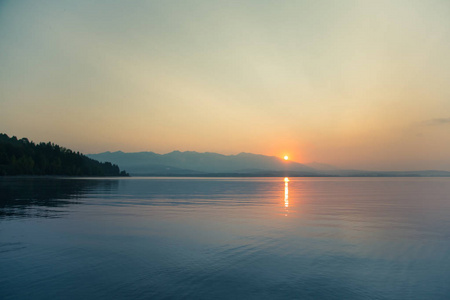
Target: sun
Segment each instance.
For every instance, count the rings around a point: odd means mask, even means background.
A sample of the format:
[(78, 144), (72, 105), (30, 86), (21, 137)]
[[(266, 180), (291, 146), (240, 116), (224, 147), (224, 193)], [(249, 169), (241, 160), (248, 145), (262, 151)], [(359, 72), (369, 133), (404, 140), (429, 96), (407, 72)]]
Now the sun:
[(284, 160), (288, 160), (289, 158), (286, 154), (284, 157)]

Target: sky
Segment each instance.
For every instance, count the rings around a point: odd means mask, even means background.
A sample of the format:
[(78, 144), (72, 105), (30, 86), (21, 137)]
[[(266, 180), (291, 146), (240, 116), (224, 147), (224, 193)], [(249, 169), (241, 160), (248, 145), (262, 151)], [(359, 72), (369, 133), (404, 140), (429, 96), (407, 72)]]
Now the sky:
[(167, 153), (176, 150), (235, 154), (246, 152), (279, 156), (289, 155), (292, 160), (305, 163), (314, 161), (349, 168), (380, 170), (450, 169), (450, 1), (362, 1), (244, 1), (137, 1), (0, 0), (0, 132), (30, 139), (36, 142), (49, 141), (86, 154), (110, 151)]

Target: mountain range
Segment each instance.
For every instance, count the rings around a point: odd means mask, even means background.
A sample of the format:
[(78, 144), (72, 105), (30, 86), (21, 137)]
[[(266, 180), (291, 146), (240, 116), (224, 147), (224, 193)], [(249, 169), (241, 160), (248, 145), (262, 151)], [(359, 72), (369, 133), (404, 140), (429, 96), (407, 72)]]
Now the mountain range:
[(409, 176), (426, 177), (437, 176), (450, 177), (450, 172), (434, 170), (408, 171), (373, 171), (340, 169), (331, 165), (316, 162), (307, 164), (284, 160), (278, 157), (247, 153), (242, 153), (235, 155), (226, 155), (208, 152), (202, 153), (191, 151), (182, 152), (176, 151), (165, 154), (159, 154), (152, 152), (142, 152), (126, 153), (121, 151), (109, 152), (94, 154), (87, 154), (91, 158), (103, 162), (110, 162), (118, 165), (121, 169), (125, 169), (133, 176), (254, 176), (263, 177), (280, 176), (305, 177), (328, 176), (369, 177), (396, 177)]

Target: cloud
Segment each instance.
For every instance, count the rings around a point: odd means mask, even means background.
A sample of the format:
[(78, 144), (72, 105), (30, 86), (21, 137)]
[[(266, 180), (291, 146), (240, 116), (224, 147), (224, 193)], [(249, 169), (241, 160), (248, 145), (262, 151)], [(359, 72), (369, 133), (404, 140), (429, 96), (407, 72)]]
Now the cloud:
[(424, 121), (423, 124), (432, 126), (439, 125), (445, 125), (450, 124), (450, 118), (434, 118), (436, 119), (432, 119)]

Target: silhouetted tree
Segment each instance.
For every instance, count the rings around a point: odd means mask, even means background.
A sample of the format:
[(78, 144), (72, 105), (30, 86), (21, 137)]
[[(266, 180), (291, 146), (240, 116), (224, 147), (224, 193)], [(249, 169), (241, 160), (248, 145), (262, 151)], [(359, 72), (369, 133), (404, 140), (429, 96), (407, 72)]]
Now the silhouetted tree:
[(130, 176), (124, 171), (120, 171), (119, 167), (109, 162), (102, 163), (87, 157), (81, 153), (70, 150), (50, 142), (36, 144), (26, 138), (18, 140), (15, 136), (9, 137), (5, 134), (0, 134), (0, 175), (56, 175), (79, 176)]

